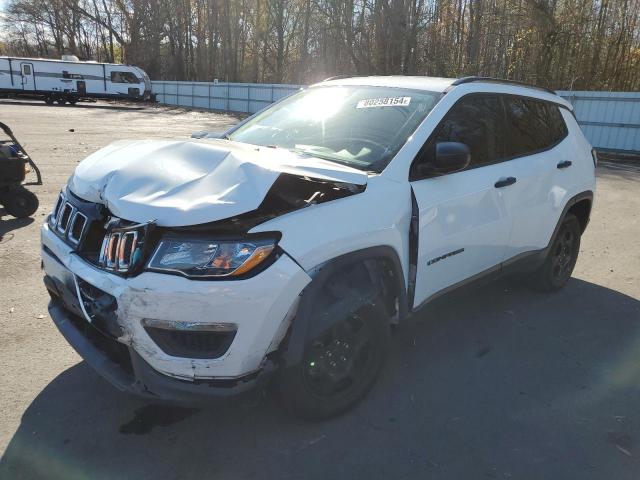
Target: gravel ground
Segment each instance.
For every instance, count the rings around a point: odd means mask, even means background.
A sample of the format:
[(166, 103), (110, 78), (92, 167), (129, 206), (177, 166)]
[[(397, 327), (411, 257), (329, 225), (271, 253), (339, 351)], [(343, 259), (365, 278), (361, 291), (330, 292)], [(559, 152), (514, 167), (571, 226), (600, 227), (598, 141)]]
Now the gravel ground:
[(0, 368), (0, 479), (33, 478), (80, 479), (127, 478), (418, 478), (517, 478), (636, 479), (640, 477), (640, 252), (640, 163), (602, 162), (598, 172), (598, 194), (573, 280), (557, 295), (536, 294), (510, 279), (443, 297), (409, 321), (396, 335), (389, 367), (365, 403), (342, 417), (321, 423), (305, 423), (286, 417), (273, 393), (240, 405), (229, 403), (202, 410), (150, 406), (114, 390), (83, 363), (54, 327), (47, 314), (47, 295), (41, 281), (38, 228), (76, 164), (90, 153), (116, 139), (189, 135), (194, 130), (222, 130), (238, 121), (234, 116), (165, 108), (102, 103), (50, 108), (42, 103), (0, 101), (0, 121), (8, 123), (42, 170), (45, 185), (33, 188), (42, 203), (33, 220), (18, 221), (0, 211)]

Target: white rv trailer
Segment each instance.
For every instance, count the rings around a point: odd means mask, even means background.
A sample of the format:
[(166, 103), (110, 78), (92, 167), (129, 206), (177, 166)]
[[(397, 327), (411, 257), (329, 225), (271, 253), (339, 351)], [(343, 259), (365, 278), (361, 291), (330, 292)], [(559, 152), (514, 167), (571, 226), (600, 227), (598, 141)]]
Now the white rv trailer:
[(80, 98), (119, 98), (135, 100), (141, 100), (149, 98), (151, 91), (151, 84), (148, 76), (143, 70), (136, 66), (88, 61), (80, 61), (74, 56), (63, 56), (62, 60), (0, 56), (0, 94), (36, 96), (42, 98), (49, 104), (56, 102), (60, 104), (68, 103), (75, 104)]

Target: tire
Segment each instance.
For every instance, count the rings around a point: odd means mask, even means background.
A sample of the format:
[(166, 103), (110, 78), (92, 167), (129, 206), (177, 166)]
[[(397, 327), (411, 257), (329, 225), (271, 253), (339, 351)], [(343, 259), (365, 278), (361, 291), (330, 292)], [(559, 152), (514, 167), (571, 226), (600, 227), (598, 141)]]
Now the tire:
[(346, 411), (355, 405), (366, 395), (377, 379), (385, 363), (390, 343), (390, 330), (389, 321), (381, 303), (362, 305), (319, 336), (307, 342), (301, 363), (288, 368), (279, 375), (278, 384), (282, 400), (292, 415), (308, 419), (321, 419), (335, 416)]
[(55, 101), (54, 97), (50, 96), (47, 96), (45, 99), (45, 103), (48, 105), (53, 105)]
[(582, 231), (577, 217), (573, 213), (568, 213), (563, 220), (556, 236), (544, 262), (534, 274), (532, 278), (532, 286), (537, 290), (545, 292), (553, 292), (558, 291), (564, 287), (570, 278), (578, 257), (580, 246), (581, 235)]
[(73, 106), (78, 102), (78, 99), (76, 98), (72, 98), (68, 100), (69, 104)]
[(6, 212), (17, 218), (23, 218), (28, 217), (34, 214), (38, 208), (39, 204), (39, 200), (35, 194), (21, 186), (19, 187), (13, 188), (5, 194), (3, 199)]

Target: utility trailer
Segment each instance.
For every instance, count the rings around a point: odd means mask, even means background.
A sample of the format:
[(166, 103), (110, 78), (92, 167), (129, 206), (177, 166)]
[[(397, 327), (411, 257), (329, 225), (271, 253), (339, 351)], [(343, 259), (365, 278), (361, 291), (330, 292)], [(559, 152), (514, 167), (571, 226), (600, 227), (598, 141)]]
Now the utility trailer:
[(62, 60), (0, 56), (0, 95), (30, 96), (44, 99), (47, 104), (57, 103), (62, 105), (66, 103), (74, 104), (81, 99), (110, 99), (114, 98), (134, 100), (144, 100), (149, 98), (151, 93), (151, 83), (146, 73), (138, 67), (129, 65), (80, 61), (74, 56), (63, 56)]

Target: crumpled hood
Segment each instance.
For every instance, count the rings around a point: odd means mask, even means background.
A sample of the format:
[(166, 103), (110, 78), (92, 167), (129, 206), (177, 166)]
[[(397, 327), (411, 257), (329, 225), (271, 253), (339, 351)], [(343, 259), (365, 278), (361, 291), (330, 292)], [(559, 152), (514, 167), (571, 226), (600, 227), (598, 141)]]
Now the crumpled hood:
[(307, 156), (300, 156), (287, 150), (253, 146), (225, 140), (143, 140), (116, 142), (92, 154), (78, 165), (69, 183), (70, 190), (83, 200), (105, 204), (115, 216), (137, 222), (155, 221), (160, 226), (178, 226), (195, 225), (223, 219), (254, 210), (258, 207), (279, 175), (285, 173), (337, 182), (363, 185), (367, 183), (367, 176), (365, 172), (335, 163)]

